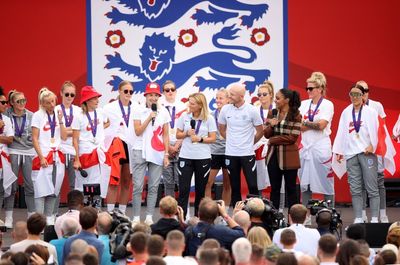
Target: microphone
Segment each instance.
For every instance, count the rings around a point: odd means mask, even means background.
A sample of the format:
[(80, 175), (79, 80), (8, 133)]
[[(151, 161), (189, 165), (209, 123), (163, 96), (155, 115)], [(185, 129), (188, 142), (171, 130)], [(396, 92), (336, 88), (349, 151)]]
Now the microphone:
[(195, 129), (196, 123), (197, 122), (193, 119), (191, 119), (190, 122), (191, 129)]
[(80, 167), (79, 166), (78, 170), (83, 178), (85, 178), (89, 175), (88, 174), (85, 170)]
[(277, 118), (278, 112), (278, 110), (276, 109), (272, 109), (272, 114), (273, 118)]
[[(157, 112), (157, 104), (155, 103), (154, 102), (151, 106), (151, 109), (153, 112)], [(154, 116), (152, 119), (152, 126), (154, 126), (155, 118)]]

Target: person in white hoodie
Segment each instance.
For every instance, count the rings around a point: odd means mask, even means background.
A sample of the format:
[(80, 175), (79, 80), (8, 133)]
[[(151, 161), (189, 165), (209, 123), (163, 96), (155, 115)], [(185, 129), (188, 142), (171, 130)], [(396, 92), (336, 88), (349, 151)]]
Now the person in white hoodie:
[(378, 113), (367, 105), (363, 105), (363, 98), (364, 90), (355, 84), (351, 89), (349, 94), (352, 104), (345, 108), (341, 115), (337, 133), (333, 146), (333, 153), (336, 154), (336, 158), (339, 163), (343, 163), (345, 158), (352, 201), (355, 218), (354, 223), (363, 223), (362, 214), (363, 201), (362, 196), (362, 187), (365, 186), (370, 200), (370, 205), (372, 217), (371, 222), (378, 223), (379, 208), (380, 200), (378, 186), (378, 167), (377, 156), (373, 153), (376, 151), (378, 140), (377, 136), (378, 124)]

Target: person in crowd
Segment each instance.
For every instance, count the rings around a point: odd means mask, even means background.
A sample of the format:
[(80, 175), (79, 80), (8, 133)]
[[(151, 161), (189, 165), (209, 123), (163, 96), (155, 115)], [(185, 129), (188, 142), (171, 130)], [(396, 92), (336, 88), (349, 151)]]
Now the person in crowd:
[(251, 222), (249, 213), (243, 210), (238, 210), (240, 211), (235, 212), (232, 218), (233, 218), (235, 222), (239, 224), (240, 228), (241, 226), (244, 232), (246, 236), (247, 235), (251, 225)]
[(400, 227), (395, 227), (391, 229), (390, 229), (388, 233), (386, 238), (386, 242), (392, 244), (396, 245), (399, 249), (400, 247)]
[(280, 239), (280, 243), (282, 244), (282, 251), (285, 252), (289, 252), (295, 254), (296, 258), (299, 258), (303, 253), (294, 249), (294, 247), (297, 242), (296, 235), (294, 231), (292, 229), (288, 228), (282, 231)]
[(165, 243), (166, 250), (167, 254), (164, 258), (164, 262), (165, 261), (167, 265), (187, 265), (185, 264), (192, 265), (197, 264), (195, 261), (185, 257), (183, 257), (183, 253), (185, 249), (185, 237), (183, 233), (179, 230), (171, 230), (167, 235)]
[(135, 232), (137, 233), (133, 233), (127, 246), (127, 250), (131, 252), (132, 254), (132, 259), (130, 259), (125, 263), (128, 265), (145, 265), (145, 264), (149, 257), (147, 248), (147, 244), (149, 237), (150, 236), (142, 232)]
[(81, 99), (80, 97), (81, 110), (74, 119), (72, 124), (73, 134), (73, 143), (76, 155), (74, 159), (74, 165), (76, 178), (75, 181), (75, 189), (83, 192), (83, 185), (96, 184), (100, 184), (100, 196), (105, 199), (107, 192), (109, 183), (110, 171), (111, 171), (110, 167), (107, 163), (107, 158), (106, 149), (104, 143), (105, 136), (104, 132), (105, 128), (109, 126), (104, 113), (102, 109), (98, 108), (100, 94), (92, 86), (84, 86), (81, 90)]
[(75, 254), (71, 254), (67, 257), (66, 258), (64, 262), (65, 265), (83, 265), (82, 259), (81, 255)]
[[(294, 204), (289, 210), (289, 220), (290, 226), (288, 227), (295, 232), (297, 241), (301, 243), (295, 245), (294, 249), (308, 255), (315, 256), (317, 252), (318, 241), (320, 237), (318, 230), (312, 228), (308, 228), (303, 225), (307, 215), (307, 209), (304, 205), (300, 204)], [(287, 228), (282, 228), (275, 231), (273, 237), (273, 241), (277, 246), (281, 248), (283, 247), (280, 241), (282, 231)]]
[(205, 190), (207, 183), (210, 170), (211, 152), (209, 144), (215, 142), (217, 129), (213, 116), (209, 114), (208, 106), (206, 98), (203, 93), (194, 93), (189, 96), (189, 109), (188, 113), (184, 113), (179, 119), (177, 123), (177, 139), (183, 139), (181, 150), (179, 154), (179, 204), (184, 210), (186, 216), (192, 176), (194, 172), (195, 180), (195, 192), (194, 215), (198, 216), (199, 205), (200, 201), (205, 195)]
[(399, 116), (392, 130), (392, 139), (396, 141), (398, 142), (396, 143), (400, 143), (400, 113)]
[(214, 249), (204, 249), (203, 251), (202, 249), (198, 255), (198, 265), (218, 265), (219, 263), (219, 259), (218, 250)]
[(264, 254), (264, 248), (257, 244), (252, 244), (252, 249), (250, 261), (250, 264), (255, 265), (265, 265), (266, 263), (265, 257)]
[(300, 100), (298, 92), (283, 88), (279, 90), (276, 94), (275, 102), (277, 110), (276, 116), (273, 110), (269, 112), (266, 128), (264, 130), (264, 136), (269, 140), (268, 145), (269, 145), (266, 162), (268, 166), (268, 170), (271, 183), (271, 200), (275, 208), (279, 209), (282, 178), (284, 176), (289, 208), (298, 202), (298, 198), (296, 188), (296, 181), (298, 168), (300, 168), (300, 164), (298, 147), (296, 142), (300, 134), (301, 120), (301, 115), (298, 108), (300, 107)]
[(177, 229), (183, 231), (186, 227), (184, 220), (184, 216), (183, 209), (177, 205), (177, 201), (172, 197), (168, 195), (160, 200), (159, 205), (160, 212), (161, 218), (155, 223), (150, 226), (151, 228), (152, 234), (157, 234), (161, 236), (165, 239), (170, 231)]
[(319, 262), (317, 258), (313, 256), (303, 254), (298, 257), (298, 258), (296, 257), (298, 261), (298, 265), (319, 265)]
[(277, 260), (279, 256), (282, 252), (282, 251), (279, 247), (274, 244), (271, 245), (265, 249), (265, 257), (266, 265), (275, 265)]
[(11, 234), (12, 235), (13, 243), (16, 243), (26, 239), (28, 236), (27, 224), (26, 221), (17, 221), (15, 225)]
[(71, 217), (66, 217), (63, 221), (61, 227), (61, 229), (62, 237), (58, 239), (54, 239), (49, 242), (52, 245), (56, 248), (58, 260), (58, 264), (62, 264), (64, 259), (63, 251), (65, 242), (66, 242), (67, 238), (68, 238), (78, 233), (80, 229), (80, 226), (77, 220)]
[[(260, 195), (262, 190), (270, 186), (270, 182), (268, 172), (265, 163), (265, 158), (267, 153), (268, 147), (268, 140), (263, 136), (258, 142), (254, 144), (255, 156), (257, 168), (257, 182), (258, 188)], [(272, 111), (273, 105), (274, 93), (274, 89), (273, 85), (271, 81), (266, 81), (260, 85), (257, 92), (257, 96), (259, 100), (260, 104), (259, 109), (259, 114), (264, 124), (267, 120), (268, 114), (271, 109)]]
[(12, 170), (11, 164), (9, 160), (9, 153), (7, 145), (11, 144), (13, 142), (14, 134), (13, 126), (9, 117), (5, 115), (5, 113), (7, 106), (7, 101), (6, 97), (2, 88), (0, 86), (0, 163), (0, 205), (4, 200), (5, 216), (5, 226), (11, 229), (13, 225), (13, 206), (14, 198), (10, 198), (10, 195), (14, 196), (16, 193), (12, 194), (13, 183), (17, 181), (17, 177)]
[[(24, 93), (15, 90), (9, 91), (8, 98), (10, 106), (5, 113), (11, 120), (14, 132), (14, 138), (12, 142), (8, 147), (12, 170), (15, 176), (19, 175), (20, 169), (24, 180), (24, 188), (25, 202), (27, 206), (27, 211), (28, 217), (35, 212), (34, 191), (31, 175), (32, 171), (32, 160), (36, 153), (33, 147), (32, 138), (32, 129), (31, 125), (33, 113), (25, 108), (27, 100)], [(7, 227), (12, 227), (13, 220), (12, 217), (15, 195), (18, 183), (15, 181), (12, 185), (10, 196), (5, 197), (4, 205), (6, 213), (5, 223)]]
[(79, 216), (79, 222), (82, 228), (81, 232), (79, 234), (72, 236), (68, 238), (64, 245), (64, 257), (68, 257), (68, 256), (71, 251), (71, 245), (75, 240), (80, 239), (84, 240), (90, 245), (94, 246), (97, 251), (99, 257), (102, 257), (104, 249), (104, 245), (102, 241), (97, 238), (96, 234), (97, 220), (98, 218), (96, 209), (90, 206), (88, 206), (81, 209)]
[(250, 228), (257, 226), (260, 226), (266, 230), (270, 237), (272, 237), (273, 233), (272, 229), (263, 219), (263, 214), (264, 216), (266, 210), (264, 202), (261, 198), (255, 197), (251, 198), (246, 199), (246, 205), (244, 205), (244, 201), (239, 203), (238, 202), (238, 207), (242, 207), (242, 209), (247, 210), (250, 215), (251, 224)]
[[(226, 142), (217, 129), (216, 134), (216, 139), (215, 143), (210, 144), (211, 152), (211, 167), (208, 181), (206, 187), (205, 196), (206, 196), (211, 198), (211, 191), (215, 181), (215, 178), (220, 170), (222, 169), (223, 183), (222, 198), (227, 206), (229, 207), (231, 199), (231, 189), (229, 175), (225, 163), (225, 146)], [(218, 125), (218, 117), (220, 113), (223, 106), (229, 103), (229, 91), (226, 89), (222, 89), (217, 91), (215, 99), (216, 109), (212, 114), (215, 120), (217, 127)]]
[(146, 264), (147, 265), (166, 265), (166, 262), (161, 258), (163, 257), (154, 256), (150, 256), (147, 261)]
[[(65, 158), (65, 169), (68, 177), (69, 185), (69, 191), (73, 190), (75, 186), (75, 171), (73, 167), (75, 152), (72, 141), (72, 136), (73, 132), (72, 127), (72, 123), (75, 115), (76, 115), (80, 112), (80, 108), (73, 104), (76, 94), (76, 88), (74, 84), (70, 81), (65, 81), (61, 87), (60, 95), (61, 97), (61, 103), (55, 107), (56, 112), (61, 111), (62, 113), (62, 122), (64, 123), (67, 133), (67, 140), (61, 142), (62, 149), (64, 150)], [(54, 209), (54, 214), (58, 214), (59, 202), (59, 196), (57, 196), (57, 200)]]
[(73, 255), (77, 254), (81, 256), (81, 257), (86, 253), (89, 251), (89, 245), (85, 240), (81, 239), (75, 239), (71, 244), (70, 248), (71, 250), (69, 255)]
[[(110, 137), (115, 141), (120, 140), (123, 147), (119, 150), (121, 158), (116, 168), (117, 172), (110, 177), (110, 183), (107, 195), (107, 211), (110, 212), (114, 211), (115, 204), (118, 200), (119, 204), (118, 208), (124, 215), (126, 212), (126, 208), (129, 198), (129, 194), (131, 182), (131, 176), (129, 164), (129, 151), (134, 143), (133, 124), (133, 110), (137, 109), (138, 105), (132, 102), (131, 99), (134, 92), (133, 84), (129, 81), (122, 81), (118, 86), (118, 99), (105, 105), (103, 109), (105, 114), (110, 122), (110, 131), (113, 135)], [(119, 195), (119, 201), (118, 198), (118, 189), (120, 190)]]
[(351, 265), (350, 261), (354, 256), (359, 255), (361, 254), (359, 245), (356, 240), (350, 239), (346, 240), (340, 244), (336, 257), (336, 262), (340, 265)]
[(54, 261), (57, 265), (57, 254), (56, 250), (54, 246), (40, 239), (40, 234), (44, 229), (46, 225), (46, 218), (43, 214), (35, 213), (28, 218), (27, 223), (28, 235), (27, 239), (21, 241), (17, 243), (12, 244), (10, 247), (10, 251), (15, 253), (21, 251), (22, 253), (25, 249), (31, 245), (35, 244), (39, 244), (45, 246), (48, 250), (51, 256), (51, 257), (48, 259), (52, 261), (48, 263), (50, 263)]
[[(233, 242), (240, 237), (244, 237), (244, 233), (242, 228), (226, 213), (224, 202), (217, 203), (206, 196), (201, 202), (199, 206), (199, 214), (200, 222), (196, 225), (192, 227), (188, 227), (185, 232), (187, 252), (188, 256), (194, 256), (202, 240), (209, 238), (215, 238), (225, 249), (230, 249)], [(214, 225), (214, 220), (219, 214), (224, 218), (228, 225), (229, 226)]]
[(112, 222), (113, 220), (111, 216), (108, 212), (102, 212), (98, 214), (97, 231), (98, 235), (98, 239), (102, 242), (104, 246), (104, 250), (102, 256), (98, 258), (101, 260), (100, 264), (116, 264), (113, 262), (111, 262), (110, 241), (110, 234), (112, 227)]
[(297, 265), (298, 263), (298, 262), (294, 254), (289, 252), (285, 253), (280, 253), (276, 261), (276, 265)]
[[(26, 253), (30, 258), (30, 262), (29, 264), (35, 265), (48, 264), (49, 255), (49, 251), (44, 246), (37, 244), (32, 244), (25, 249), (24, 253)], [(39, 263), (33, 260), (32, 259), (32, 258), (36, 258), (39, 257), (41, 262)], [(36, 256), (33, 255), (35, 254)]]
[[(399, 249), (396, 245), (392, 244), (386, 244), (382, 246), (380, 253), (382, 253), (382, 256), (384, 256), (384, 251), (390, 251), (394, 253), (396, 257), (396, 260), (393, 262), (391, 263), (395, 263), (398, 264), (399, 262), (399, 257), (400, 253)], [(389, 262), (387, 262), (387, 264), (392, 264)]]
[(61, 230), (62, 224), (66, 218), (72, 218), (76, 220), (79, 226), (79, 230), (80, 230), (79, 219), (79, 212), (84, 206), (84, 196), (82, 192), (78, 190), (72, 190), (68, 192), (67, 197), (67, 201), (68, 211), (66, 212), (62, 215), (57, 217), (56, 220), (54, 227), (56, 233), (59, 239), (63, 237)]
[(95, 254), (91, 253), (87, 253), (83, 255), (82, 260), (84, 265), (96, 265), (100, 264), (99, 261), (98, 257)]
[[(301, 166), (298, 172), (300, 179), (300, 183), (302, 195), (302, 201), (303, 205), (307, 206), (309, 201), (314, 193), (324, 194), (324, 199), (334, 203), (334, 179), (331, 166), (332, 146), (330, 138), (331, 130), (331, 123), (333, 118), (334, 110), (333, 103), (326, 98), (327, 82), (324, 74), (320, 72), (313, 72), (307, 80), (307, 85), (306, 89), (309, 99), (302, 101), (299, 109), (303, 120), (301, 128), (301, 141), (300, 158)], [(306, 218), (306, 225), (311, 225), (311, 215)]]
[(246, 265), (250, 264), (250, 260), (252, 251), (252, 247), (250, 241), (243, 237), (235, 240), (232, 245), (232, 255), (235, 261), (235, 265)]
[(378, 221), (380, 201), (378, 185), (378, 166), (377, 157), (374, 153), (377, 147), (378, 116), (376, 112), (367, 105), (363, 105), (362, 97), (365, 92), (359, 85), (353, 85), (349, 94), (352, 103), (344, 109), (341, 115), (337, 132), (333, 147), (333, 152), (336, 156), (336, 160), (341, 164), (345, 158), (348, 177), (348, 181), (352, 198), (353, 210), (355, 218), (353, 223), (363, 223), (362, 214), (363, 203), (362, 194), (362, 186), (366, 188), (369, 198), (372, 218), (370, 222), (377, 223)]
[[(332, 212), (328, 209), (322, 209), (318, 211), (316, 216), (318, 217), (316, 218), (317, 224), (317, 229), (321, 236), (328, 233), (331, 233), (331, 228)], [(305, 224), (307, 224), (307, 219), (306, 222)]]
[(243, 170), (250, 194), (258, 194), (257, 179), (257, 175), (253, 145), (261, 139), (263, 132), (263, 122), (257, 109), (253, 106), (245, 102), (244, 98), (246, 90), (244, 85), (237, 83), (230, 87), (229, 94), (230, 104), (225, 105), (221, 110), (218, 121), (220, 133), (222, 137), (226, 139), (225, 159), (225, 163), (229, 172), (230, 181), (232, 190), (231, 204), (235, 206), (237, 202), (242, 200), (241, 191), (241, 170)]
[(264, 248), (265, 248), (271, 245), (272, 243), (271, 239), (267, 232), (263, 227), (259, 226), (253, 226), (249, 231), (247, 235), (247, 239), (249, 240), (251, 244), (256, 244)]
[(147, 247), (149, 256), (156, 256), (163, 257), (165, 253), (165, 249), (164, 240), (160, 235), (155, 235), (155, 234), (150, 236), (147, 243)]
[(318, 257), (320, 261), (320, 265), (337, 265), (339, 264), (335, 262), (337, 250), (338, 242), (336, 238), (336, 237), (331, 234), (325, 234), (319, 239), (318, 244), (317, 257)]
[(144, 179), (147, 169), (148, 173), (148, 181), (147, 206), (145, 223), (149, 225), (153, 224), (153, 218), (154, 210), (157, 198), (157, 193), (161, 177), (163, 165), (166, 168), (169, 164), (168, 154), (169, 142), (169, 123), (171, 119), (166, 109), (160, 106), (159, 98), (161, 97), (160, 86), (156, 83), (147, 83), (144, 95), (146, 99), (145, 107), (133, 112), (134, 128), (137, 137), (133, 147), (132, 158), (131, 162), (133, 178), (133, 224), (135, 225), (140, 222), (140, 211), (142, 194), (144, 183)]
[(61, 141), (67, 140), (67, 130), (62, 120), (62, 111), (55, 111), (56, 101), (56, 95), (45, 87), (39, 91), (39, 99), (40, 109), (33, 114), (31, 126), (32, 126), (32, 142), (37, 155), (32, 161), (32, 179), (34, 187), (35, 207), (37, 213), (44, 213), (47, 219), (47, 225), (54, 225), (55, 219), (53, 212), (57, 198), (59, 194), (64, 177), (65, 167), (65, 156)]
[(176, 99), (177, 91), (175, 83), (171, 80), (167, 80), (162, 86), (163, 94), (164, 97), (160, 100), (163, 107), (165, 107), (171, 117), (171, 121), (169, 123), (169, 144), (168, 153), (170, 162), (168, 166), (163, 169), (162, 173), (165, 195), (175, 197), (175, 186), (179, 184), (178, 171), (178, 162), (179, 152), (183, 141), (176, 138), (176, 125), (179, 118), (187, 109), (186, 105), (183, 102)]
[[(380, 201), (380, 223), (388, 223), (389, 221), (388, 217), (386, 213), (386, 190), (384, 184), (384, 179), (385, 163), (384, 159), (381, 155), (377, 155), (378, 163), (378, 185)], [(370, 93), (370, 89), (365, 81), (360, 81), (356, 82), (356, 86), (360, 86), (360, 87), (364, 92), (363, 97), (363, 101), (365, 105), (367, 105), (376, 111), (379, 117), (385, 122), (386, 116), (383, 106), (380, 102), (373, 100), (369, 98)], [(368, 222), (368, 216), (367, 218), (365, 207), (366, 209), (366, 203), (367, 197), (365, 188), (363, 188), (363, 209), (362, 213), (364, 222)], [(385, 141), (386, 146), (387, 150), (391, 149), (390, 153), (395, 154), (395, 150), (392, 141)], [(385, 133), (389, 135), (385, 123), (384, 125)], [(389, 151), (386, 152), (389, 153)]]

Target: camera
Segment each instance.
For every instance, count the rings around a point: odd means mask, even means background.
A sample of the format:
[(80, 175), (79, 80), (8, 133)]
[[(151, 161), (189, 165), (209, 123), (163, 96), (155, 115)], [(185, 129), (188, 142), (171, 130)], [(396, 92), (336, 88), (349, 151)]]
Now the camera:
[(91, 206), (97, 209), (100, 209), (101, 207), (101, 199), (100, 195), (101, 193), (100, 188), (100, 184), (83, 184), (84, 204), (86, 206)]
[(316, 216), (317, 220), (317, 224), (318, 222), (318, 218), (321, 213), (325, 212), (329, 212), (331, 216), (329, 227), (330, 232), (334, 234), (335, 232), (338, 236), (340, 240), (342, 233), (342, 228), (343, 222), (341, 218), (341, 214), (334, 208), (330, 207), (331, 201), (319, 200), (309, 200), (308, 205), (309, 210), (310, 208), (310, 214)]
[(126, 216), (117, 210), (115, 210), (111, 213), (110, 213), (113, 219), (112, 224), (110, 235), (110, 251), (112, 255), (110, 261), (115, 262), (118, 260), (125, 259), (131, 255), (131, 252), (127, 251), (126, 246), (130, 240), (130, 236), (133, 234), (132, 225), (130, 219)]

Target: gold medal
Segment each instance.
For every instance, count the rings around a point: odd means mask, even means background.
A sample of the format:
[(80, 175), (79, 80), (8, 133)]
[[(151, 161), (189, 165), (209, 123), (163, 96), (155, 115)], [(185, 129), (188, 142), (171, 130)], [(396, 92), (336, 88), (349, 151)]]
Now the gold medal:
[(50, 140), (50, 143), (53, 144), (55, 143), (55, 138), (53, 136)]
[(174, 128), (170, 128), (170, 135), (175, 135), (176, 133), (176, 129)]
[(360, 137), (358, 133), (356, 133), (356, 138), (359, 139)]

